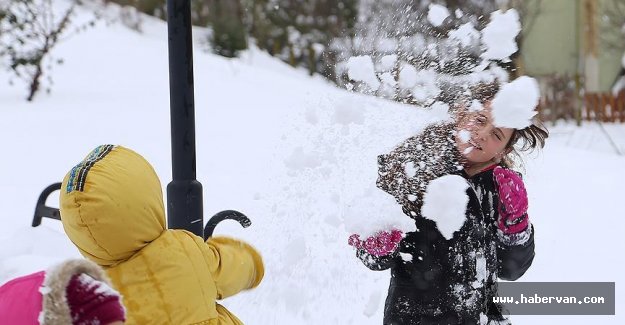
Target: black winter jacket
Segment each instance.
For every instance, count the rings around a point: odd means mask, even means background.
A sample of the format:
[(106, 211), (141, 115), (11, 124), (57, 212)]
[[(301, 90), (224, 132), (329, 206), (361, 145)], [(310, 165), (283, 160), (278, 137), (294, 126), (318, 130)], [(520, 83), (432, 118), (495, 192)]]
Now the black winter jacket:
[[(375, 257), (362, 250), (356, 252), (366, 266), (373, 270), (391, 269), (391, 278), (384, 313), (384, 324), (437, 324), (479, 324), (483, 323), (508, 324), (502, 313), (501, 306), (494, 304), (491, 298), (497, 295), (497, 279), (516, 280), (530, 267), (534, 256), (533, 226), (514, 236), (504, 235), (497, 228), (499, 198), (492, 168), (470, 177), (457, 169), (457, 163), (454, 159), (441, 156), (439, 174), (427, 176), (428, 181), (445, 173), (461, 175), (471, 184), (467, 191), (469, 199), (466, 212), (466, 221), (450, 240), (443, 237), (434, 222), (421, 216), (420, 209), (422, 195), (402, 206), (404, 212), (415, 220), (416, 231), (407, 233), (397, 252), (385, 257)], [(392, 154), (381, 161), (387, 164)], [(414, 177), (424, 177), (417, 172)], [(444, 145), (454, 145), (448, 141)], [(385, 172), (380, 176), (389, 176)]]

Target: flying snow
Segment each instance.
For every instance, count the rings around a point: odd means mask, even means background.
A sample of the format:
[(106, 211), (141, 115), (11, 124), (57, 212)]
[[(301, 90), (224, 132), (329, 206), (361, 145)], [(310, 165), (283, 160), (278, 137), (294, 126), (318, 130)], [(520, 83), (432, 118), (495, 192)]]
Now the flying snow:
[(462, 46), (467, 47), (471, 45), (480, 39), (480, 33), (474, 28), (472, 23), (465, 23), (456, 29), (449, 32), (449, 38), (457, 40)]
[(532, 77), (522, 76), (509, 83), (503, 85), (501, 89), (496, 95), (492, 101), (492, 113), (495, 125), (502, 127), (521, 129), (531, 125), (531, 120), (536, 113), (535, 109), (539, 100), (539, 89), (537, 81)]
[(515, 9), (510, 9), (503, 13), (499, 10), (492, 13), (490, 21), (482, 31), (482, 41), (485, 47), (485, 51), (480, 56), (486, 60), (510, 60), (507, 58), (518, 50), (515, 38), (521, 29), (521, 25), (519, 21), (519, 15)]
[(403, 64), (399, 72), (399, 83), (400, 87), (405, 88), (412, 88), (416, 85), (418, 81), (417, 70), (414, 65), (408, 64)]
[(428, 13), (427, 18), (430, 23), (434, 26), (436, 27), (441, 26), (443, 22), (449, 15), (450, 14), (447, 8), (443, 6), (436, 4), (430, 4)]
[(469, 200), (466, 191), (469, 186), (466, 180), (460, 176), (456, 175), (446, 175), (432, 181), (427, 187), (421, 212), (423, 216), (431, 220), (435, 221), (439, 230), (446, 239), (451, 239), (454, 232), (459, 230), (465, 221), (465, 212)]
[(380, 82), (376, 76), (374, 66), (372, 60), (370, 56), (364, 55), (366, 56), (360, 56), (350, 57), (347, 63), (347, 67), (348, 73), (349, 78), (356, 81), (360, 81), (366, 83), (371, 89), (376, 89), (380, 86)]
[(389, 54), (391, 55), (386, 55), (381, 58), (378, 66), (380, 71), (389, 71), (393, 69), (398, 58), (399, 57), (395, 54)]

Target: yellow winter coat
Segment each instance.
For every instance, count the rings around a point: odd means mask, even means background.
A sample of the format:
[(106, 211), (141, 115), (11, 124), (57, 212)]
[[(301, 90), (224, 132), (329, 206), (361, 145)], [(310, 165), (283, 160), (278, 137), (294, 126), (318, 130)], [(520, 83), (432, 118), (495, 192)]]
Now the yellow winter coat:
[(105, 268), (114, 286), (123, 296), (123, 302), (127, 309), (127, 324), (242, 324), (235, 316), (215, 301), (257, 286), (263, 277), (264, 269), (261, 257), (255, 249), (243, 242), (223, 237), (214, 237), (205, 242), (198, 236), (184, 230), (167, 230), (160, 182), (151, 165), (140, 155), (122, 146), (99, 146), (65, 176), (61, 190), (60, 201), (61, 218), (66, 233), (84, 256)]

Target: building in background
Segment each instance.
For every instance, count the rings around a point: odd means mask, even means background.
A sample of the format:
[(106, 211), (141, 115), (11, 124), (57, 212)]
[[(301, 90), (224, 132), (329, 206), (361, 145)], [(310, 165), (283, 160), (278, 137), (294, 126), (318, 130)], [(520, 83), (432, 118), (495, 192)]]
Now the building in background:
[(529, 75), (539, 79), (544, 97), (542, 104), (548, 113), (553, 115), (548, 119), (569, 118), (590, 118), (588, 111), (588, 99), (595, 94), (605, 94), (610, 93), (623, 74), (622, 58), (625, 50), (625, 0), (520, 0), (514, 6), (518, 8), (523, 20), (523, 30), (519, 42), (520, 52), (516, 62), (520, 74)]

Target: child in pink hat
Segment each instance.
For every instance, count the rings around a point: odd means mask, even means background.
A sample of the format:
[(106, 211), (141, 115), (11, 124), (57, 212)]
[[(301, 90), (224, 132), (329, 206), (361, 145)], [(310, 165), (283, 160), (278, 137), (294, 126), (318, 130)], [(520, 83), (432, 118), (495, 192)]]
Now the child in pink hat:
[(125, 318), (125, 312), (120, 294), (110, 287), (110, 282), (101, 268), (90, 261), (77, 259), (64, 262), (49, 270), (34, 273), (11, 280), (0, 287), (0, 313), (3, 323), (10, 324), (63, 324), (84, 325), (91, 324), (114, 325), (124, 324)]

